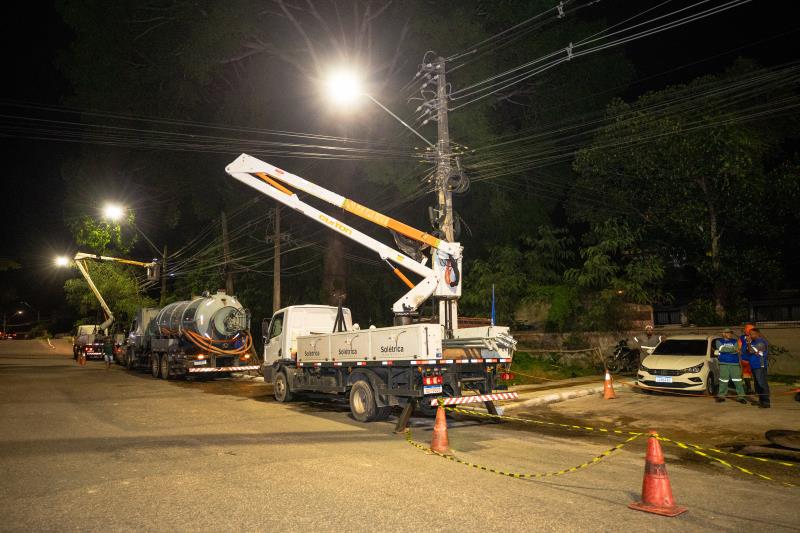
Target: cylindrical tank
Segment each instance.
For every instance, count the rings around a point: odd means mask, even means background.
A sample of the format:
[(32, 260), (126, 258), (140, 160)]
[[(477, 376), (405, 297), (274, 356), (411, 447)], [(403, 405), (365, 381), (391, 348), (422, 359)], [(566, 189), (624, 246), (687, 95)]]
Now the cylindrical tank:
[(148, 334), (156, 336), (184, 336), (193, 333), (213, 341), (222, 341), (231, 339), (241, 332), (249, 328), (249, 315), (247, 311), (236, 298), (219, 290), (216, 294), (205, 294), (190, 301), (181, 301), (170, 304), (161, 309), (150, 323)]

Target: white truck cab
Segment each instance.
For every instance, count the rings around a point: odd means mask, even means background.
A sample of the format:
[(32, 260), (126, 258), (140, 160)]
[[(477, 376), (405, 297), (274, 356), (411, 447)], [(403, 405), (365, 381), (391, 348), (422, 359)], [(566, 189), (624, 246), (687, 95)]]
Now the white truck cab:
[[(333, 332), (337, 314), (337, 307), (320, 305), (296, 305), (281, 309), (274, 313), (268, 325), (266, 319), (262, 325), (262, 332), (264, 340), (263, 367), (270, 368), (278, 360), (292, 360), (297, 352), (297, 337), (306, 335), (319, 334), (328, 334)], [(345, 327), (348, 331), (353, 329), (352, 316), (349, 309), (343, 308)]]

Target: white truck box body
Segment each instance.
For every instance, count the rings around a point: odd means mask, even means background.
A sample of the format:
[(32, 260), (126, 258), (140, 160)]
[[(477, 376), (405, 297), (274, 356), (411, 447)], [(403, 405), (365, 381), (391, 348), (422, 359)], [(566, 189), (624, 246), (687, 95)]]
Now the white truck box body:
[(402, 326), (348, 331), (344, 332), (301, 336), (297, 337), (297, 362), (302, 363), (377, 361), (433, 359), (440, 359), (442, 355), (443, 328), (437, 324), (413, 324)]

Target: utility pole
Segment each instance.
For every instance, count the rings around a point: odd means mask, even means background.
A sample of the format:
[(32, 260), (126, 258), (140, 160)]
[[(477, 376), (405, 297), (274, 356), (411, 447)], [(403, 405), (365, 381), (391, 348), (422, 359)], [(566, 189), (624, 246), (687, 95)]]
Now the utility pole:
[[(451, 156), (448, 121), (448, 109), (445, 59), (440, 56), (437, 60), (435, 71), (436, 72), (437, 90), (436, 108), (437, 112), (437, 132), (436, 155), (437, 166), (436, 173), (436, 181), (439, 213), (444, 215), (442, 227), (446, 241), (454, 242), (454, 226), (452, 196), (452, 192), (449, 188), (449, 179), (451, 175)], [(457, 300), (439, 300), (439, 322), (445, 325), (446, 330), (458, 329), (458, 319)]]
[(228, 295), (234, 295), (233, 276), (231, 261), (229, 237), (226, 214), (224, 210), (221, 213), (221, 222), (223, 246), (225, 282), (226, 283), (225, 290)]
[(281, 243), (280, 220), (280, 206), (275, 206), (274, 231), (274, 251), (273, 274), (273, 313), (280, 309), (281, 305)]
[(164, 245), (162, 259), (160, 276), (161, 280), (160, 306), (162, 307), (165, 305), (167, 281), (166, 277), (167, 269), (167, 245)]

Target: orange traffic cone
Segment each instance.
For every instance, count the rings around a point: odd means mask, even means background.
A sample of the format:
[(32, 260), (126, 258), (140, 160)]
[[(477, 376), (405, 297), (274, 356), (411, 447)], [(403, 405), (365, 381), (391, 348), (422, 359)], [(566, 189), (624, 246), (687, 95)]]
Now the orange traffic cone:
[(678, 507), (674, 501), (661, 447), (655, 431), (651, 430), (648, 443), (641, 501), (629, 503), (629, 508), (661, 515), (673, 517), (687, 511), (685, 507)]
[(446, 416), (444, 408), (440, 405), (437, 410), (431, 445), (431, 449), (433, 452), (445, 454), (449, 453), (449, 442), (447, 434), (447, 427)]
[(613, 388), (611, 376), (607, 368), (605, 372), (603, 397), (607, 400), (610, 399), (616, 399), (617, 397)]

